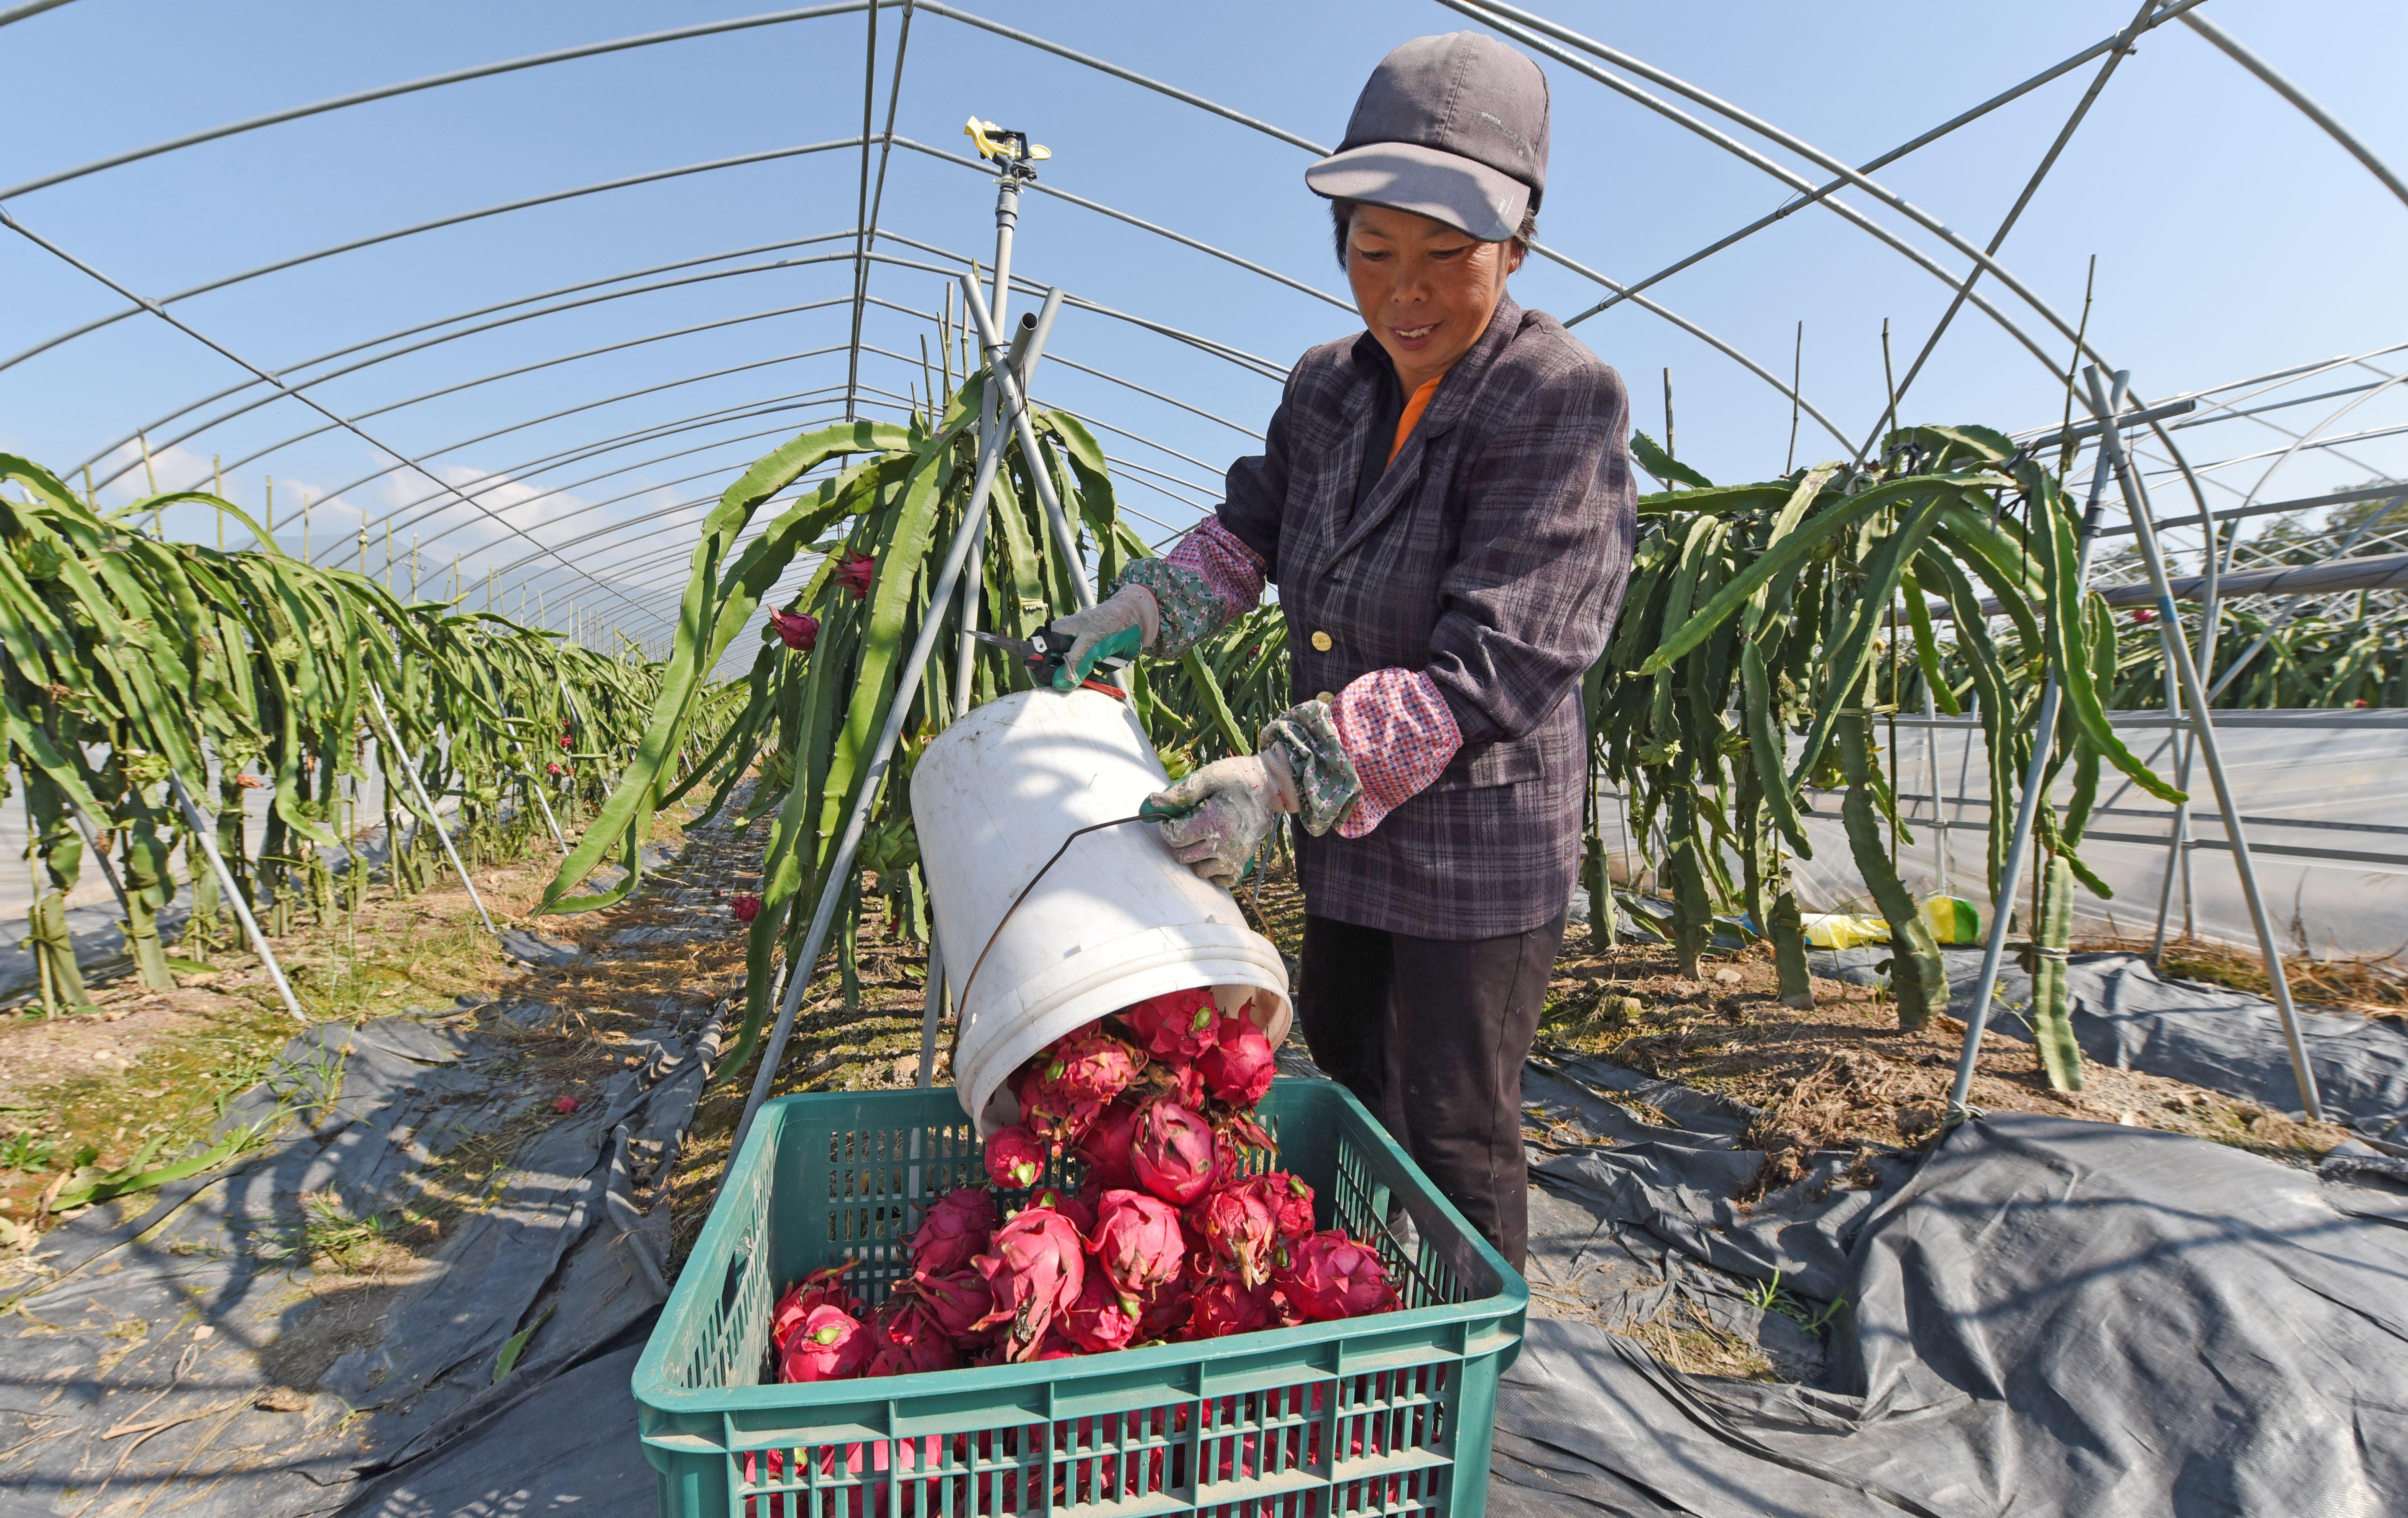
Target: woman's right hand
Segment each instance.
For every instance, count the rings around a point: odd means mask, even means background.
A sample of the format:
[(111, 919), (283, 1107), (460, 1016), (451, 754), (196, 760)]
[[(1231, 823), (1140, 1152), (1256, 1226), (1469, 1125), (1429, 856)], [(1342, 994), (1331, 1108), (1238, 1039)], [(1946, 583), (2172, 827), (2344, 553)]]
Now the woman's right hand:
[(1095, 666), (1106, 657), (1130, 657), (1155, 643), (1159, 629), (1159, 609), (1154, 594), (1140, 585), (1125, 585), (1092, 608), (1054, 619), (1054, 629), (1074, 635), (1072, 646), (1053, 680), (1057, 691), (1074, 691), (1092, 675)]

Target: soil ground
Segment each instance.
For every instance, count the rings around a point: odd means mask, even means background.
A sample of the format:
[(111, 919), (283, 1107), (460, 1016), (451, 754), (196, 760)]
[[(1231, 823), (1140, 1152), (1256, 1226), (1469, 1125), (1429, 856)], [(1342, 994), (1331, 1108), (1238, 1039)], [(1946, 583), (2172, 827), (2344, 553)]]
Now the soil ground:
[[(1935, 1137), (1962, 1031), (1951, 1018), (1905, 1034), (1879, 992), (1821, 980), (1811, 1012), (1781, 1006), (1769, 956), (1759, 949), (1711, 959), (1702, 982), (1684, 980), (1664, 946), (1595, 950), (1576, 924), (1556, 969), (1540, 1046), (1598, 1054), (1763, 1108), (1755, 1140), (1774, 1156), (1769, 1184), (1795, 1174), (1799, 1155), (1822, 1148), (1919, 1145)], [(542, 931), (590, 951), (573, 966), (528, 969), (501, 956), (455, 883), (394, 902), (378, 887), (355, 915), (298, 932), (275, 946), (310, 1018), (359, 1022), (405, 1008), (533, 998), (563, 1009), (545, 1031), (525, 1033), (524, 1078), (561, 1096), (589, 1094), (625, 1062), (616, 1046), (668, 1011), (725, 999), (731, 1031), (740, 1019), (745, 938), (732, 899), (754, 888), (762, 825), (749, 837), (719, 835), (660, 884), (683, 903), (729, 901), (724, 932), (631, 952), (612, 939), (673, 919), (658, 892), (590, 915), (541, 919)], [(0, 1250), (26, 1247), (57, 1218), (44, 1207), (80, 1163), (104, 1170), (124, 1164), (153, 1139), (166, 1157), (209, 1128), (227, 1099), (252, 1084), (295, 1029), (253, 957), (223, 951), (170, 992), (148, 993), (129, 980), (96, 991), (94, 1012), (45, 1021), (36, 1006), (0, 1014)], [(924, 959), (871, 895), (852, 989), (831, 964), (806, 995), (775, 1092), (906, 1086), (916, 1079)], [(1997, 1037), (1985, 1042), (1972, 1093), (1979, 1108), (2050, 1111), (2191, 1134), (2297, 1163), (2311, 1163), (2344, 1135), (2171, 1080), (2092, 1066), (2081, 1094), (2050, 1092), (2030, 1046)], [(752, 1071), (720, 1070), (669, 1183), (680, 1256), (700, 1229)], [(477, 881), (496, 918), (523, 922), (550, 877), (550, 851), (477, 866)], [(312, 1244), (366, 1269), (404, 1270), (413, 1236), (329, 1216)], [(1303, 903), (1291, 876), (1279, 867), (1240, 894), (1251, 916), (1289, 955), (1300, 948)], [(504, 1134), (461, 1159), (463, 1206), (475, 1196), (479, 1177), (518, 1136)], [(677, 818), (663, 816), (652, 841), (678, 848)], [(405, 1220), (430, 1239), (441, 1219)], [(936, 1083), (951, 1080), (940, 1037)], [(466, 1011), (489, 1029), (501, 1020)]]

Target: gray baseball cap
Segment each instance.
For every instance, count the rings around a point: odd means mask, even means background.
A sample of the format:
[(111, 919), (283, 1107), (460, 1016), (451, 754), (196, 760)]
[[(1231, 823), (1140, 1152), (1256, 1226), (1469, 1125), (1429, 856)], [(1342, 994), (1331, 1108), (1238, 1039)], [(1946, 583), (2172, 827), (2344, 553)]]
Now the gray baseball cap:
[(1412, 39), (1390, 52), (1374, 70), (1355, 106), (1339, 151), (1306, 170), (1307, 186), (1322, 196), (1355, 200), (1414, 212), (1446, 222), (1483, 241), (1502, 241), (1517, 233), (1525, 214), (1542, 198), (1549, 141), (1549, 93), (1544, 74), (1531, 58), (1493, 38), (1468, 31)]

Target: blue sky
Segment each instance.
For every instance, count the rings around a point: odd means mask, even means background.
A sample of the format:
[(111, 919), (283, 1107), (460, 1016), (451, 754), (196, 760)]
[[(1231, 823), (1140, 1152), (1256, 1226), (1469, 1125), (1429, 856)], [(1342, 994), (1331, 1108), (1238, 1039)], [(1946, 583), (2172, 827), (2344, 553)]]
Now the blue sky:
[[(486, 492), (509, 527), (452, 508), (355, 438), (284, 400), (171, 439), (230, 408), (208, 406), (152, 432), (163, 486), (199, 483), (212, 455), (237, 460), (227, 494), (255, 509), (273, 473), (280, 519), (311, 499), (313, 551), (394, 513), (428, 565), (528, 581), (556, 624), (566, 603), (648, 627), (673, 597), (696, 507), (783, 435), (830, 415), (842, 351), (849, 331), (850, 236), (685, 268), (687, 274), (843, 254), (605, 299), (371, 363), (312, 392), (379, 437)], [(352, 237), (576, 185), (859, 134), (866, 18), (858, 11), (532, 69), (283, 124), (8, 198), (8, 212), (143, 294), (156, 294)], [(2408, 339), (2408, 209), (2300, 115), (2179, 23), (2155, 31), (2122, 66), (1999, 256), (2071, 320), (2098, 254), (2092, 338), (2151, 397)], [(752, 12), (701, 4), (306, 5), (82, 0), (0, 30), (11, 92), (0, 186), (262, 111), (480, 63)], [(183, 320), (271, 369), (462, 311), (641, 269), (851, 231), (862, 160), (848, 149), (689, 175), (411, 236), (180, 303)], [(895, 121), (897, 135), (960, 155), (969, 114), (1025, 128), (1054, 150), (1041, 182), (1173, 228), (1336, 295), (1345, 289), (1298, 149), (949, 18), (915, 15)], [(1888, 4), (1542, 7), (1551, 18), (1682, 77), (1851, 162), (1868, 159), (2116, 30), (2131, 7), (2068, 1), (2014, 7)], [(1902, 369), (1948, 300), (1941, 282), (1826, 210), (1807, 209), (1649, 292), (1672, 310), (1785, 377), (1802, 319), (1804, 393), (1856, 442), (1880, 415), (1885, 317)], [(1124, 64), (1321, 142), (1334, 142), (1369, 65), (1404, 36), (1471, 24), (1438, 4), (1140, 6), (988, 0), (979, 14)], [(1781, 204), (1784, 185), (1552, 60), (1555, 123), (1542, 238), (1616, 279), (1645, 275)], [(1059, 365), (1040, 375), (1039, 395), (1153, 442), (1106, 433), (1129, 508), (1183, 528), (1277, 401), (1276, 381), (1121, 322), (1071, 311), (1054, 351), (1227, 419), (1232, 428)], [(1055, 198), (1025, 197), (1015, 272), (1286, 365), (1304, 347), (1355, 330), (1344, 310)], [(0, 445), (63, 469), (243, 377), (221, 357), (144, 316), (0, 371)], [(1680, 455), (1720, 480), (1777, 473), (1789, 444), (1788, 400), (1698, 338), (1627, 304), (1576, 329), (1628, 379), (1640, 424), (1662, 436), (1663, 370), (1672, 370)], [(2201, 11), (2285, 71), (2396, 166), (2408, 165), (2408, 106), (2395, 81), (2408, 19), (2398, 5), (2214, 0)], [(2089, 64), (1878, 175), (1970, 240), (1986, 240), (2099, 65)], [(2062, 404), (2047, 370), (1975, 310), (1962, 313), (1903, 408), (1908, 419), (2037, 425)], [(939, 264), (900, 239), (988, 256), (993, 185), (959, 166), (898, 147), (885, 170), (882, 251)], [(0, 358), (118, 306), (116, 297), (22, 239), (0, 231)], [(2408, 451), (2394, 437), (2295, 463), (2266, 487), (2276, 499), (2408, 471)], [(873, 307), (865, 322), (867, 385), (916, 389), (922, 318)], [(1579, 277), (1536, 263), (1514, 281), (1521, 301), (1570, 317), (1601, 294)], [(941, 276), (886, 265), (870, 293), (917, 311), (934, 308)], [(2263, 449), (2272, 434), (2243, 422), (2184, 435), (2196, 461)], [(2408, 422), (2395, 389), (2334, 425), (2358, 431)], [(877, 120), (882, 127), (900, 13), (881, 12)], [(1932, 236), (1854, 195), (1871, 219), (1957, 269)], [(499, 371), (707, 325), (399, 406)], [(606, 437), (666, 426), (661, 439), (567, 463)], [(1809, 419), (1799, 462), (1845, 451)], [(209, 536), (198, 512), (170, 517), (171, 533)]]

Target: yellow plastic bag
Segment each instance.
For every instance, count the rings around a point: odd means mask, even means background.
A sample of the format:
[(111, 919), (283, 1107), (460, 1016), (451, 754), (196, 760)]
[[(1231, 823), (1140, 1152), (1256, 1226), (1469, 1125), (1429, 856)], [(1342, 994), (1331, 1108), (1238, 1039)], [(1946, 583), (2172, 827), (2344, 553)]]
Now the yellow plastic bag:
[(1807, 942), (1814, 947), (1831, 950), (1840, 950), (1870, 944), (1885, 944), (1890, 941), (1888, 926), (1879, 916), (1838, 913), (1808, 913), (1802, 915), (1801, 923)]

